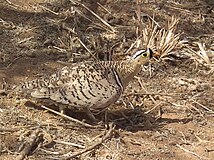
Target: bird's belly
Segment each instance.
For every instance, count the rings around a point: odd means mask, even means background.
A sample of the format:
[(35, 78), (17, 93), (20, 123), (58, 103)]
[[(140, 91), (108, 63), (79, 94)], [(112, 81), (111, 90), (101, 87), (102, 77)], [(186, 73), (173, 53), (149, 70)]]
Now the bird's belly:
[(103, 87), (100, 85), (94, 85), (90, 86), (90, 88), (87, 86), (82, 86), (75, 91), (77, 92), (75, 92), (72, 90), (68, 91), (68, 93), (66, 97), (67, 98), (69, 102), (68, 105), (76, 107), (82, 107), (99, 108), (104, 108), (108, 106), (109, 104), (114, 103), (117, 99), (117, 97), (119, 97), (113, 88), (112, 89), (110, 88), (114, 86), (109, 85), (108, 87)]

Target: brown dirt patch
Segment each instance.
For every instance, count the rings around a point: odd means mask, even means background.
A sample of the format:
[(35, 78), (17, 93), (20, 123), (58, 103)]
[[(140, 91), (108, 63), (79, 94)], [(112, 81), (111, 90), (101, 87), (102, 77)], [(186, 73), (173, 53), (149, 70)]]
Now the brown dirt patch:
[[(178, 160), (213, 159), (214, 151), (214, 78), (209, 66), (198, 62), (190, 56), (184, 56), (184, 58), (174, 57), (174, 59), (152, 63), (152, 73), (147, 69), (141, 72), (138, 76), (144, 87), (151, 94), (147, 94), (136, 79), (132, 82), (121, 99), (127, 104), (125, 105), (120, 101), (110, 107), (107, 115), (109, 122), (114, 122), (116, 128), (112, 137), (97, 147), (77, 157), (76, 159), (112, 159), (116, 160), (123, 159), (128, 160), (134, 159), (138, 160), (174, 159)], [(136, 3), (128, 0), (118, 1), (104, 0), (82, 2), (101, 17), (119, 32), (111, 33), (109, 28), (102, 23), (86, 10), (80, 6), (74, 5), (68, 0), (59, 1), (55, 0), (45, 2), (41, 0), (9, 0), (11, 1), (0, 1), (0, 84), (12, 86), (28, 79), (32, 79), (52, 72), (64, 65), (58, 61), (77, 63), (83, 60), (94, 59), (77, 40), (77, 36), (99, 59), (106, 59), (110, 54), (114, 60), (127, 56), (121, 53), (127, 50), (136, 39), (137, 18), (135, 12), (137, 8)], [(38, 130), (37, 140), (29, 153), (28, 159), (55, 159), (69, 152), (76, 153), (100, 140), (98, 135), (103, 134), (105, 127), (91, 129), (80, 126), (42, 109), (24, 104), (24, 99), (31, 100), (23, 95), (14, 95), (1, 93), (0, 98), (0, 159), (16, 159), (24, 143), (29, 141), (33, 133)], [(214, 58), (213, 54), (214, 28), (214, 10), (212, 1), (199, 0), (177, 1), (152, 1), (141, 3), (144, 23), (148, 23), (148, 16), (155, 14), (155, 20), (162, 26), (166, 26), (167, 22), (173, 15), (181, 18), (176, 32), (183, 33), (181, 38), (188, 41), (187, 47), (197, 50), (194, 42), (201, 42), (206, 44), (207, 50), (211, 50), (210, 59), (213, 64)], [(74, 110), (68, 114), (80, 120), (85, 119), (89, 121), (84, 113)], [(184, 55), (185, 47), (174, 51), (179, 55)], [(101, 113), (96, 117), (105, 122), (105, 114)], [(162, 117), (157, 117), (161, 107)], [(147, 114), (155, 105), (159, 106)], [(71, 142), (80, 146), (72, 146)], [(78, 8), (82, 13), (76, 13)], [(69, 145), (62, 142), (69, 142)], [(135, 94), (137, 92), (143, 94)]]

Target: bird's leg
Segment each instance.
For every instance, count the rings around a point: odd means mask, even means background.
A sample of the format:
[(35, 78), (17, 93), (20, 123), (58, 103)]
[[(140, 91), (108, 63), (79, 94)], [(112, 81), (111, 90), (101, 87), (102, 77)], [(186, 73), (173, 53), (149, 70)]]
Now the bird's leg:
[(86, 113), (90, 119), (94, 122), (98, 122), (99, 120), (95, 118), (95, 117), (91, 111), (90, 108), (90, 106), (86, 107)]

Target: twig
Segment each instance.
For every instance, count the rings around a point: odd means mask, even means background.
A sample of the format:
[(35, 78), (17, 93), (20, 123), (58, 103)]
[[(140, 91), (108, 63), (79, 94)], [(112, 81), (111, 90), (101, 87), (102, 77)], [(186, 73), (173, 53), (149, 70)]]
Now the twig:
[(134, 95), (158, 95), (162, 96), (175, 97), (182, 94), (183, 93), (166, 94), (164, 93), (150, 93), (140, 92), (134, 93), (130, 92), (132, 93), (128, 93), (124, 95), (124, 97)]
[(33, 147), (37, 144), (35, 144), (38, 140), (39, 137), (38, 136), (40, 132), (40, 131), (38, 128), (37, 130), (33, 132), (30, 136), (28, 141), (24, 143), (24, 147), (21, 152), (19, 156), (16, 157), (16, 160), (22, 160), (29, 154), (32, 149), (32, 147)]
[(181, 12), (183, 12), (183, 13), (192, 15), (193, 14), (197, 14), (199, 13), (195, 12), (189, 10), (176, 7), (168, 5), (165, 5), (165, 6), (173, 9), (178, 10)]
[[(200, 114), (200, 116), (204, 118), (205, 120), (203, 113), (196, 107), (191, 104), (188, 105), (191, 107)], [(189, 108), (188, 106), (187, 108)], [(185, 104), (185, 106), (186, 106), (186, 105)]]
[(159, 102), (159, 103), (154, 106), (154, 107), (149, 110), (144, 113), (147, 114), (151, 112), (159, 106), (162, 102)]
[(53, 46), (53, 48), (59, 50), (59, 52), (67, 52), (66, 49), (63, 49), (59, 47), (55, 46)]
[[(77, 39), (80, 43), (87, 51), (99, 64), (99, 60), (96, 58), (95, 54), (93, 54), (90, 50), (89, 48), (88, 50), (88, 48), (79, 38)], [(100, 64), (100, 65), (103, 69), (103, 65)]]
[(59, 140), (52, 140), (55, 142), (61, 144), (63, 144), (76, 147), (84, 149), (86, 147), (75, 143), (61, 141)]
[[(138, 81), (138, 83), (139, 83), (141, 88), (143, 88), (146, 93), (149, 93), (143, 85), (140, 79), (140, 78), (135, 76), (135, 77)], [(150, 95), (152, 94), (149, 94), (150, 99), (152, 100), (155, 105), (156, 103), (155, 99)]]
[(92, 14), (97, 18), (104, 24), (109, 28), (110, 28), (113, 33), (117, 32), (116, 31), (114, 28), (105, 21), (99, 16), (91, 10), (86, 6), (83, 4), (80, 5), (82, 6), (87, 10), (90, 12), (92, 13), (90, 14)]
[(4, 0), (12, 6), (15, 7), (21, 7), (18, 5), (13, 3), (8, 0)]
[(121, 113), (125, 120), (127, 120), (133, 127), (134, 125), (133, 121), (128, 118), (124, 113), (123, 111), (119, 112)]
[(79, 39), (77, 39), (80, 43), (87, 51), (88, 52), (94, 57), (92, 58), (96, 58), (94, 55), (86, 45), (78, 38)]
[(8, 128), (0, 128), (0, 132), (15, 132), (21, 130), (19, 129), (28, 128), (30, 127), (18, 126), (20, 127)]
[(11, 22), (8, 22), (4, 20), (1, 18), (0, 19), (0, 23), (2, 23), (2, 24), (5, 28), (9, 28), (13, 29), (17, 27)]
[(112, 14), (110, 11), (98, 2), (96, 3), (103, 9), (110, 14)]
[(56, 111), (51, 109), (47, 107), (42, 105), (41, 107), (49, 111), (61, 116), (67, 119), (82, 125), (83, 126), (91, 128), (97, 128), (91, 125), (78, 120), (74, 118), (68, 116)]
[(194, 134), (197, 139), (199, 140), (199, 144), (202, 143), (210, 143), (214, 144), (214, 141), (211, 141), (203, 140), (195, 134)]
[[(201, 43), (196, 42), (196, 43), (199, 47), (200, 51), (195, 51), (188, 46), (186, 46), (190, 55), (186, 53), (186, 55), (191, 56), (192, 59), (199, 63), (203, 65), (203, 66), (210, 67), (210, 72), (209, 70), (208, 74), (212, 73), (214, 68), (213, 65), (214, 67), (213, 62), (212, 64), (206, 52)], [(197, 55), (196, 57), (192, 55)], [(207, 63), (204, 63), (205, 62)]]
[(72, 2), (80, 5), (87, 10), (93, 15), (97, 18), (105, 25), (114, 33), (117, 31), (109, 24), (105, 21), (99, 16), (86, 6), (84, 4), (80, 3), (75, 0), (69, 0)]
[(192, 100), (193, 102), (197, 104), (204, 109), (212, 113), (214, 113), (214, 111), (205, 106), (198, 102), (194, 100)]
[(207, 158), (203, 158), (194, 152), (188, 150), (184, 148), (178, 144), (175, 145), (184, 151), (188, 153), (192, 154), (200, 159), (209, 159)]
[(67, 160), (78, 156), (86, 152), (90, 151), (95, 148), (102, 144), (104, 141), (111, 137), (115, 128), (115, 124), (114, 126), (112, 122), (110, 125), (109, 123), (109, 129), (107, 133), (102, 137), (100, 141), (92, 145), (87, 148), (84, 149), (79, 152), (73, 153), (75, 154), (69, 155), (71, 154), (70, 152), (64, 155), (66, 157), (64, 158), (60, 158), (60, 160)]
[(19, 41), (19, 42), (16, 43), (19, 44), (23, 43), (27, 41), (28, 43), (32, 38), (33, 40), (34, 36), (30, 36), (32, 37), (24, 38), (24, 39)]
[(55, 12), (52, 10), (44, 6), (40, 5), (38, 5), (38, 6), (47, 11), (48, 11), (53, 14), (58, 16), (60, 14), (56, 12)]
[(147, 14), (145, 15), (148, 16), (158, 27), (162, 27), (158, 24), (159, 23), (154, 20), (154, 17), (152, 17)]
[(139, 40), (142, 36), (139, 36), (131, 45), (125, 53), (126, 54), (130, 51)]
[(61, 154), (58, 152), (53, 152), (42, 148), (37, 149), (48, 154), (57, 155)]

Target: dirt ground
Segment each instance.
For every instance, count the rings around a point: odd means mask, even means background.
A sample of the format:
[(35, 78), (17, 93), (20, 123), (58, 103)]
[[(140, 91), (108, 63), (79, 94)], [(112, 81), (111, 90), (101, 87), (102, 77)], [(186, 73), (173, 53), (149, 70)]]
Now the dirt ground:
[[(210, 0), (193, 0), (145, 1), (138, 4), (134, 1), (122, 0), (118, 1), (108, 0), (93, 0), (83, 1), (77, 5), (68, 0), (0, 0), (0, 115), (0, 160), (23, 159), (37, 160), (56, 159), (62, 159), (69, 155), (74, 155), (69, 159), (100, 160), (162, 160), (194, 160), (201, 159), (212, 160), (214, 156), (214, 78), (213, 74), (214, 54), (214, 2)], [(128, 57), (125, 53), (137, 38), (139, 23), (136, 13), (140, 6), (143, 24), (150, 24), (148, 16), (153, 18), (161, 27), (165, 27), (172, 16), (180, 18), (176, 32), (182, 34), (180, 39), (186, 42), (181, 48), (176, 48), (167, 56), (158, 60), (152, 60), (150, 67), (142, 68), (142, 72), (132, 81), (119, 101), (109, 107), (107, 112), (101, 112), (95, 116), (104, 124), (100, 125), (93, 125), (83, 111), (75, 110), (69, 110), (67, 115), (90, 124), (95, 128), (85, 127), (46, 110), (37, 105), (30, 103), (35, 100), (26, 95), (19, 95), (12, 93), (12, 86), (31, 79), (37, 78), (45, 74), (50, 74), (68, 63), (78, 63), (82, 61), (95, 59), (86, 49), (90, 50), (97, 59), (108, 60), (122, 59)], [(200, 51), (195, 42), (204, 43), (211, 63), (207, 64), (203, 59), (188, 51)], [(107, 25), (89, 11), (92, 10), (104, 20)], [(112, 121), (115, 127), (111, 128)], [(45, 104), (46, 107), (52, 104)]]

